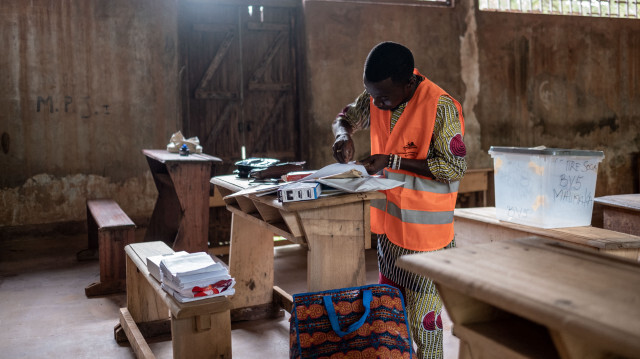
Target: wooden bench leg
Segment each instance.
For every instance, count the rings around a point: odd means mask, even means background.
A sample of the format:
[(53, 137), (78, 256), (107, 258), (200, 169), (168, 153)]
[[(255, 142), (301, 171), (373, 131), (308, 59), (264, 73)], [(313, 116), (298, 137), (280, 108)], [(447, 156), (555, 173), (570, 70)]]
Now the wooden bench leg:
[[(127, 311), (133, 320), (137, 325), (144, 338), (158, 340), (166, 340), (170, 339), (171, 330), (170, 323), (169, 310), (165, 303), (159, 298), (151, 286), (132, 260), (126, 255), (126, 273), (127, 279), (126, 283), (127, 293)], [(122, 324), (117, 324), (114, 329), (114, 336), (116, 341), (120, 343), (126, 341), (127, 337)]]
[(172, 317), (171, 324), (172, 329), (173, 353), (173, 358), (193, 358), (206, 353), (207, 357), (214, 358), (227, 359), (231, 359), (231, 322), (229, 309), (221, 312), (180, 319)]
[(88, 248), (80, 251), (76, 255), (78, 261), (98, 260), (98, 227), (96, 222), (88, 206), (87, 205), (86, 212), (87, 219), (88, 241)]
[(123, 329), (135, 353), (137, 358), (151, 359), (155, 359), (155, 357), (143, 336), (129, 312), (127, 308), (120, 308), (120, 325)]
[(124, 247), (129, 244), (134, 243), (135, 239), (134, 229), (128, 228), (127, 229), (107, 230), (100, 231), (98, 235), (99, 241), (100, 282), (93, 283), (85, 288), (85, 294), (89, 297), (124, 292), (126, 289), (126, 280), (125, 257)]
[(231, 299), (233, 307), (231, 314), (233, 321), (250, 320), (279, 317), (283, 315), (278, 308), (273, 305), (273, 288), (274, 274), (273, 270), (274, 254), (273, 233), (265, 227), (257, 225), (243, 217), (232, 214), (231, 242), (229, 264), (230, 275), (236, 279), (235, 294)]

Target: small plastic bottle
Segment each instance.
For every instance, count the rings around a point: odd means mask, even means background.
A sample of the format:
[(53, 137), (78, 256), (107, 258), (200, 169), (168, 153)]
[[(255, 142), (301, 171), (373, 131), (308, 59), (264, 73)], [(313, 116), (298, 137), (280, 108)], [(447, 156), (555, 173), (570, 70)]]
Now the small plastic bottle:
[(179, 154), (182, 156), (188, 156), (189, 154), (189, 149), (187, 145), (185, 144), (184, 144), (180, 147), (179, 152)]

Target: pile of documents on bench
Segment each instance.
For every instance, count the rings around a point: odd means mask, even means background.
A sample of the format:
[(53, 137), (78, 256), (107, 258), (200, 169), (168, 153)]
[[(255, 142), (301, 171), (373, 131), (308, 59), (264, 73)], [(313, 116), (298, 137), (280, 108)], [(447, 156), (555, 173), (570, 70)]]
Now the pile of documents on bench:
[(148, 257), (147, 264), (150, 274), (161, 282), (161, 287), (175, 298), (178, 302), (187, 302), (219, 296), (234, 295), (235, 280), (229, 275), (228, 270), (222, 263), (217, 263), (206, 252), (189, 253), (182, 251), (168, 255)]

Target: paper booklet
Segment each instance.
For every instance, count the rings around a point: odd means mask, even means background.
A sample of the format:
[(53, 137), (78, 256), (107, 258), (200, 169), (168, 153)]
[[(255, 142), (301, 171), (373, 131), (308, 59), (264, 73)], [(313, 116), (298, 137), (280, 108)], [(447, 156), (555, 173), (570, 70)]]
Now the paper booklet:
[(178, 277), (172, 278), (162, 277), (162, 281), (171, 282), (172, 285), (178, 288), (183, 288), (196, 285), (200, 285), (207, 284), (211, 283), (214, 279), (224, 277), (229, 275), (227, 268), (223, 268), (209, 272), (200, 273), (188, 275), (182, 275)]

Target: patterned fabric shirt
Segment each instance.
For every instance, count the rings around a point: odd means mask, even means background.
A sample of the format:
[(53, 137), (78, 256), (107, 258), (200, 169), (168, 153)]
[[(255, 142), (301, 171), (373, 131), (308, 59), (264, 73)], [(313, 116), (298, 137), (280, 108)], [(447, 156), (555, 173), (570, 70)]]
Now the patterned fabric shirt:
[[(457, 109), (452, 99), (447, 96), (441, 96), (438, 101), (436, 118), (426, 164), (437, 180), (449, 182), (460, 180), (466, 171), (467, 166), (465, 158), (466, 152), (461, 133), (461, 127)], [(354, 131), (370, 128), (369, 108), (370, 104), (370, 96), (366, 90), (353, 102), (348, 105), (338, 116), (349, 123)], [(406, 106), (406, 102), (397, 107), (392, 113), (391, 124), (391, 132), (399, 119)], [(423, 79), (418, 76), (419, 82)]]

